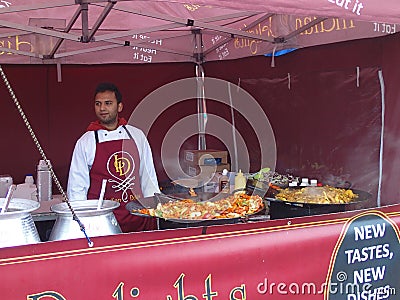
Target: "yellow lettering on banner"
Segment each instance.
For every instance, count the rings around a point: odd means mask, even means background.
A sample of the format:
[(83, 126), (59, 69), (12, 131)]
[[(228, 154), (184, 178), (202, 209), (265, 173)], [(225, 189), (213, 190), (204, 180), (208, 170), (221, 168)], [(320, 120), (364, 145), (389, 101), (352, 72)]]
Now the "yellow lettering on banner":
[(211, 300), (215, 297), (218, 296), (218, 292), (214, 292), (212, 291), (211, 282), (211, 274), (209, 274), (205, 281), (205, 292), (202, 296), (204, 299)]
[(56, 292), (52, 291), (45, 291), (47, 292), (37, 293), (39, 294), (29, 295), (27, 296), (27, 300), (39, 300), (43, 298), (44, 299), (48, 299), (48, 297), (51, 297), (52, 299), (61, 300), (67, 300), (62, 295)]
[[(300, 35), (308, 35), (322, 33), (327, 33), (335, 31), (347, 30), (355, 28), (354, 21), (352, 20), (348, 20), (336, 18), (331, 18), (321, 22), (306, 30), (300, 33)], [(302, 18), (296, 18), (295, 23), (296, 30), (297, 30), (313, 21), (317, 19), (316, 17), (306, 17)]]
[(200, 5), (192, 4), (184, 4), (184, 6), (187, 10), (191, 11), (195, 11), (200, 8)]
[[(230, 300), (246, 300), (247, 298), (246, 293), (246, 289), (244, 284), (243, 284), (239, 287), (235, 287), (235, 288), (231, 290), (230, 295)], [(237, 298), (238, 295), (241, 298)]]
[[(26, 41), (21, 40), (20, 36), (16, 35), (18, 36), (13, 37), (9, 36), (7, 39), (0, 40), (0, 47), (19, 51), (23, 51), (32, 52), (33, 47), (31, 43)], [(6, 54), (10, 55), (14, 54), (12, 52), (4, 51), (0, 51), (0, 55)]]
[[(198, 300), (197, 296), (191, 295), (185, 295), (184, 287), (184, 283), (183, 278), (184, 280), (185, 274), (181, 273), (179, 277), (176, 281), (173, 286), (177, 289), (177, 300)], [(205, 293), (201, 295), (203, 299), (212, 300), (216, 297), (218, 296), (218, 292), (216, 292), (212, 291), (212, 285), (211, 274), (209, 274), (204, 282), (205, 286)], [(174, 299), (171, 295), (167, 295), (166, 299), (168, 300), (172, 300)], [(242, 298), (243, 300), (246, 298)]]
[(174, 286), (177, 290), (178, 300), (198, 300), (197, 297), (196, 297), (192, 295), (185, 296), (183, 281), (185, 275), (186, 274), (182, 273), (181, 274), (174, 284)]
[(118, 286), (115, 290), (113, 294), (112, 293), (112, 297), (118, 300), (122, 300), (123, 298), (123, 294), (124, 296), (123, 291), (124, 283), (122, 282), (120, 282)]
[(16, 36), (15, 39), (16, 50), (20, 50), (20, 46), (23, 45), (29, 45), (30, 50), (28, 51), (31, 52), (32, 48), (32, 44), (29, 42), (24, 41), (20, 41), (20, 40), (19, 36)]
[[(258, 53), (258, 44), (262, 42), (262, 41), (257, 39), (241, 38), (236, 37), (234, 40), (234, 46), (236, 49), (249, 48), (250, 52), (254, 55)], [(270, 37), (276, 37), (272, 30), (272, 18), (271, 16), (268, 20), (268, 24), (263, 24), (259, 23), (250, 29), (244, 31), (255, 35)], [(244, 30), (247, 26), (247, 24), (244, 24)]]
[[(304, 20), (304, 25), (305, 25), (311, 22), (312, 20), (313, 19), (309, 17), (305, 17)], [(304, 31), (304, 34), (312, 34), (313, 32), (313, 27), (309, 28), (308, 30)]]

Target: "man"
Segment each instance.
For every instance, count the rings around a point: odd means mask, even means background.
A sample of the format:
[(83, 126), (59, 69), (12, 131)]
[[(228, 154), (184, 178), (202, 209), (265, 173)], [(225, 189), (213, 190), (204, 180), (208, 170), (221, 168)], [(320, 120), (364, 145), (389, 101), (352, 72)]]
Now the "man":
[(120, 202), (120, 206), (113, 211), (123, 232), (150, 230), (156, 229), (156, 221), (152, 218), (133, 216), (125, 207), (128, 202), (144, 197), (148, 197), (160, 192), (153, 162), (151, 149), (146, 137), (141, 130), (127, 124), (126, 120), (117, 116), (123, 110), (122, 96), (117, 87), (110, 83), (100, 83), (95, 90), (95, 113), (98, 120), (89, 124), (86, 133), (82, 135), (76, 143), (71, 162), (67, 190), (69, 200), (99, 199), (103, 179), (107, 179), (104, 198)]

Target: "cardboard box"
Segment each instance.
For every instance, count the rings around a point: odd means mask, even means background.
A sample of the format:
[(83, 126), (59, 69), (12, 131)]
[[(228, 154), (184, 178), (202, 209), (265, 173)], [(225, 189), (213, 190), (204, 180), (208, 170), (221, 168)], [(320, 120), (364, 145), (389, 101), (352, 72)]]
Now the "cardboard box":
[(184, 162), (187, 164), (196, 165), (200, 166), (201, 165), (207, 166), (208, 165), (218, 165), (227, 164), (228, 162), (228, 152), (226, 151), (214, 150), (185, 150), (184, 153)]
[(230, 164), (210, 165), (197, 165), (185, 164), (183, 168), (184, 171), (187, 175), (192, 176), (196, 176), (200, 174), (201, 172), (202, 177), (208, 178), (212, 177), (213, 174), (217, 172), (221, 172), (225, 169), (230, 170)]

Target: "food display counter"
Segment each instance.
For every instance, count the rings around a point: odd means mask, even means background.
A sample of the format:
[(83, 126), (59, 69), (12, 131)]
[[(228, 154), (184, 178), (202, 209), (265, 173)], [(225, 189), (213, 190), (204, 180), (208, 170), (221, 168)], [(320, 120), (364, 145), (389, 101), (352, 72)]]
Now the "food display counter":
[(305, 217), (231, 224), (160, 230), (149, 232), (119, 234), (92, 238), (94, 245), (90, 248), (85, 237), (69, 240), (46, 242), (0, 249), (0, 270), (3, 275), (0, 285), (3, 299), (27, 299), (31, 300), (50, 299), (163, 299), (171, 300), (230, 299), (397, 299), (400, 289), (397, 272), (400, 266), (400, 245), (399, 240), (400, 204), (380, 208)]
[[(254, 222), (269, 220), (270, 217), (267, 210), (264, 209), (258, 213), (244, 219), (242, 218), (236, 218), (222, 219), (211, 221), (195, 222), (195, 220), (188, 222), (183, 222), (168, 220), (161, 218), (157, 219), (158, 230), (180, 228), (197, 227), (207, 225), (207, 226), (214, 225)], [(41, 201), (38, 209), (32, 212), (32, 217), (38, 230), (40, 237), (42, 241), (48, 241), (52, 229), (57, 218), (57, 214), (51, 210), (51, 206), (62, 203), (63, 200), (62, 195), (54, 195), (51, 201)], [(202, 196), (212, 197), (208, 195), (215, 195), (210, 193), (203, 193)], [(154, 198), (150, 197), (147, 199), (142, 199), (142, 201), (148, 202)], [(182, 197), (183, 197), (183, 194), (176, 194)]]

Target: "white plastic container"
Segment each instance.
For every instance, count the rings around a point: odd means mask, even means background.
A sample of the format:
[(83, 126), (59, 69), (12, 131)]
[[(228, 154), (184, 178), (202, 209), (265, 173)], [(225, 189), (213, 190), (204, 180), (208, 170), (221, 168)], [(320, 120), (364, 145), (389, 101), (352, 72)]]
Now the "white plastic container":
[(29, 174), (25, 175), (25, 179), (24, 183), (18, 184), (17, 183), (16, 189), (13, 194), (13, 197), (17, 198), (28, 199), (37, 201), (37, 188), (35, 184), (34, 185), (34, 180), (33, 175)]
[(307, 178), (302, 178), (301, 181), (300, 186), (304, 187), (305, 186), (309, 186), (309, 179)]

